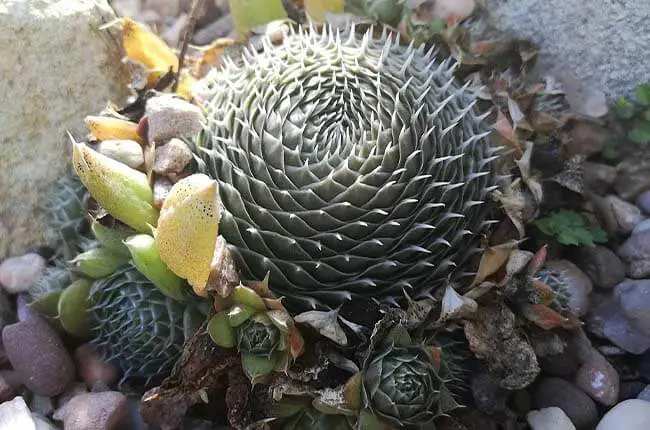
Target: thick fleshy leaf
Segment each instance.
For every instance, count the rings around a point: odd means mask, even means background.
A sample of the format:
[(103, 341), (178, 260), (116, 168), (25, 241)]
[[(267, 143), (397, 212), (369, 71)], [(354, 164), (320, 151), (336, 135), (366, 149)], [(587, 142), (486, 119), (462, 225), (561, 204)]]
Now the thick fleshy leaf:
[(547, 330), (563, 327), (568, 324), (569, 320), (547, 306), (540, 304), (526, 304), (522, 306), (521, 311), (524, 317), (541, 328)]
[(88, 116), (83, 120), (86, 126), (94, 138), (98, 140), (130, 140), (142, 143), (144, 142), (143, 138), (137, 133), (138, 124), (127, 120), (117, 118), (101, 116)]
[(340, 14), (344, 12), (345, 6), (345, 0), (304, 0), (305, 11), (310, 19), (316, 22), (323, 23), (327, 14)]
[(219, 312), (212, 317), (208, 323), (207, 330), (212, 340), (218, 345), (225, 348), (233, 348), (236, 344), (235, 332), (229, 323), (227, 314), (224, 312)]
[(466, 317), (472, 314), (476, 311), (478, 304), (471, 298), (464, 297), (457, 293), (452, 286), (447, 286), (442, 300), (441, 307), (440, 320), (444, 321), (449, 319), (462, 318)]
[(91, 318), (89, 312), (91, 305), (89, 301), (89, 295), (92, 283), (89, 279), (79, 279), (67, 287), (61, 294), (58, 303), (58, 317), (65, 330), (72, 335), (79, 338), (85, 338), (89, 336), (91, 327)]
[(280, 401), (273, 402), (270, 407), (272, 417), (282, 418), (291, 416), (310, 405), (313, 400), (309, 397), (287, 396), (283, 396)]
[(220, 214), (217, 182), (203, 174), (194, 174), (177, 182), (172, 188), (163, 205), (155, 234), (156, 244), (162, 259), (175, 274), (186, 279), (198, 295), (206, 296), (205, 287), (211, 271), (211, 263), (216, 246)]
[(362, 375), (359, 371), (346, 382), (344, 392), (344, 397), (350, 409), (360, 409), (362, 405), (361, 396), (361, 391)]
[(70, 261), (77, 269), (85, 275), (92, 278), (101, 278), (110, 275), (119, 267), (128, 262), (128, 258), (119, 254), (114, 253), (105, 248), (94, 248), (77, 255), (74, 259)]
[(358, 426), (358, 430), (393, 430), (393, 427), (381, 421), (367, 409), (362, 409), (359, 415)]
[(95, 219), (94, 219), (91, 225), (91, 230), (97, 240), (101, 243), (103, 247), (115, 253), (128, 257), (131, 255), (129, 250), (123, 242), (126, 239), (133, 234), (133, 231), (125, 228), (113, 228), (105, 226)]
[(40, 296), (31, 302), (29, 306), (37, 311), (42, 314), (51, 317), (56, 317), (58, 314), (58, 307), (59, 299), (62, 293), (61, 291), (52, 291), (54, 292), (47, 293)]
[(249, 378), (253, 384), (255, 384), (263, 381), (264, 377), (270, 374), (274, 369), (277, 363), (279, 356), (275, 354), (269, 357), (265, 357), (242, 353), (242, 366), (245, 373)]
[(169, 269), (160, 256), (156, 245), (155, 240), (152, 236), (144, 234), (140, 234), (131, 236), (124, 242), (131, 254), (133, 262), (140, 272), (152, 282), (163, 294), (176, 300), (182, 301), (186, 299), (184, 292), (184, 281)]
[(296, 327), (286, 335), (288, 339), (290, 346), (290, 351), (289, 349), (290, 354), (294, 359), (300, 356), (304, 351), (304, 340), (298, 329)]
[(151, 225), (156, 226), (158, 218), (158, 211), (153, 204), (153, 192), (150, 186), (146, 175), (123, 164), (93, 150), (83, 143), (78, 143), (73, 140), (73, 164), (76, 172), (84, 185), (95, 200), (115, 218), (123, 222), (139, 232), (148, 232)]
[(290, 315), (286, 311), (278, 310), (269, 310), (266, 314), (270, 319), (273, 324), (283, 333), (288, 333), (291, 329), (293, 325), (293, 322)]
[(244, 285), (240, 285), (235, 287), (234, 294), (234, 298), (235, 302), (246, 305), (258, 310), (266, 310), (266, 306), (264, 302), (260, 296), (252, 289)]
[(506, 246), (499, 247), (493, 247), (485, 249), (481, 258), (476, 276), (472, 284), (477, 285), (498, 271), (506, 262), (510, 253), (511, 248)]
[(238, 327), (251, 317), (256, 313), (260, 311), (248, 305), (240, 304), (235, 304), (228, 312), (228, 316), (229, 322), (232, 327)]

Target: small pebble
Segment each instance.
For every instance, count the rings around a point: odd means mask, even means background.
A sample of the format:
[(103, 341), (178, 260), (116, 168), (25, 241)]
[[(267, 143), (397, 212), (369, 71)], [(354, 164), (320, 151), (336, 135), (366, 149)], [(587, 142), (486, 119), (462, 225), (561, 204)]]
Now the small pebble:
[(635, 227), (632, 232), (632, 235), (641, 234), (639, 233), (645, 232), (650, 230), (650, 219), (644, 219), (644, 220), (638, 223)]
[(35, 253), (29, 253), (18, 257), (6, 258), (0, 265), (0, 283), (8, 293), (13, 294), (24, 292), (41, 276), (45, 268), (46, 264), (45, 260), (39, 255)]
[(592, 300), (592, 311), (586, 316), (587, 327), (589, 331), (597, 336), (606, 338), (617, 346), (628, 352), (639, 355), (650, 348), (650, 337), (641, 333), (634, 327), (630, 323), (624, 316), (616, 298), (607, 296), (602, 300), (595, 300), (599, 296), (594, 296)]
[(440, 18), (446, 20), (452, 18), (460, 21), (471, 15), (475, 7), (475, 0), (435, 0), (432, 13), (432, 18)]
[(614, 291), (614, 296), (618, 299), (621, 310), (630, 323), (634, 327), (646, 336), (650, 336), (650, 280), (627, 280), (618, 285)]
[(28, 302), (29, 302), (28, 298), (26, 294), (21, 294), (16, 297), (16, 312), (18, 321), (24, 321), (35, 316), (37, 317), (41, 317), (39, 313), (31, 307), (29, 306)]
[(157, 144), (163, 144), (170, 139), (177, 137), (187, 137), (192, 136), (200, 132), (203, 127), (204, 118), (200, 108), (181, 99), (168, 94), (155, 97), (148, 100), (146, 104), (146, 113), (148, 120), (148, 138), (149, 142)]
[(51, 414), (54, 410), (54, 406), (52, 400), (52, 398), (36, 394), (35, 393), (30, 402), (30, 410), (34, 413), (39, 414), (43, 416), (47, 416)]
[(593, 400), (585, 393), (568, 381), (560, 378), (550, 377), (541, 380), (534, 392), (533, 397), (533, 404), (536, 409), (539, 409), (556, 406), (563, 410), (577, 428), (587, 428), (595, 423), (597, 416), (597, 409)]
[(99, 143), (97, 147), (97, 151), (132, 168), (136, 169), (144, 163), (144, 157), (142, 147), (140, 144), (132, 140), (106, 140)]
[(614, 187), (618, 195), (625, 200), (633, 201), (638, 195), (650, 188), (650, 175), (647, 174), (650, 169), (650, 158), (646, 157), (630, 157), (617, 165), (617, 176), (614, 183)]
[(650, 403), (650, 385), (647, 385), (644, 389), (640, 391), (636, 397), (640, 400), (649, 401)]
[(471, 391), (477, 407), (481, 411), (491, 415), (505, 411), (507, 401), (509, 395), (509, 391), (500, 386), (500, 379), (488, 372), (484, 372), (477, 375), (472, 379), (471, 386)]
[(152, 10), (163, 16), (175, 17), (179, 14), (180, 10), (180, 0), (146, 0), (144, 4), (144, 9), (148, 10)]
[(610, 195), (594, 201), (596, 210), (603, 222), (606, 230), (612, 234), (630, 234), (634, 228), (643, 218), (639, 208), (615, 195)]
[(605, 195), (609, 188), (613, 184), (616, 177), (616, 168), (609, 165), (591, 162), (585, 162), (583, 165), (583, 179), (585, 188), (599, 195)]
[(650, 275), (650, 231), (644, 231), (637, 234), (633, 235), (624, 242), (618, 250), (618, 254), (627, 265), (627, 275), (636, 279), (644, 278)]
[(532, 430), (575, 430), (576, 428), (563, 410), (557, 407), (551, 407), (530, 411), (527, 415), (527, 420)]
[(587, 313), (589, 305), (589, 295), (593, 289), (593, 284), (589, 277), (574, 264), (566, 260), (551, 260), (546, 263), (544, 267), (560, 273), (565, 282), (564, 286), (569, 297), (567, 306), (572, 312), (578, 316), (582, 316)]
[(608, 411), (596, 427), (596, 430), (646, 430), (650, 429), (650, 402), (636, 399), (630, 399), (620, 403)]
[(156, 148), (155, 153), (155, 160), (153, 170), (156, 174), (166, 175), (170, 173), (178, 173), (182, 172), (193, 157), (192, 153), (186, 144), (181, 139), (173, 138), (167, 143)]
[(78, 347), (74, 353), (74, 359), (78, 374), (85, 383), (89, 390), (94, 388), (98, 383), (102, 383), (109, 387), (113, 386), (118, 380), (120, 376), (120, 370), (114, 363), (107, 363), (103, 361), (100, 355), (91, 344), (85, 344)]
[(22, 396), (18, 396), (11, 400), (0, 403), (0, 430), (37, 430), (31, 414)]
[(85, 394), (89, 392), (86, 387), (85, 383), (76, 381), (69, 386), (65, 392), (58, 397), (58, 408), (60, 409), (64, 407), (71, 399), (78, 395)]
[(618, 399), (620, 382), (619, 374), (609, 362), (601, 355), (594, 351), (590, 360), (582, 365), (578, 370), (575, 377), (575, 381), (576, 385), (598, 402), (603, 405), (610, 406), (616, 403)]
[(206, 45), (219, 38), (224, 38), (233, 32), (234, 28), (230, 14), (226, 14), (213, 22), (196, 31), (193, 37), (193, 42), (198, 45)]
[(595, 246), (587, 246), (579, 247), (573, 256), (573, 260), (578, 267), (588, 276), (596, 287), (603, 289), (610, 289), (622, 282), (625, 277), (625, 265), (617, 255), (607, 247), (597, 245)]
[(645, 214), (650, 215), (650, 189), (646, 191), (645, 191), (639, 195), (636, 199), (636, 204)]
[(88, 393), (77, 395), (71, 399), (61, 408), (54, 415), (55, 419), (63, 421), (65, 429), (76, 430), (114, 430), (123, 429), (128, 412), (128, 405), (127, 398), (120, 392), (109, 391), (98, 393)]
[(74, 365), (70, 356), (53, 328), (41, 318), (35, 317), (5, 327), (2, 332), (2, 339), (8, 358), (14, 369), (20, 373), (27, 387), (36, 393), (45, 396), (55, 396), (62, 393), (74, 379)]
[(153, 187), (154, 204), (158, 209), (162, 208), (164, 201), (167, 197), (174, 183), (167, 178), (162, 177), (160, 178), (156, 178), (154, 182)]

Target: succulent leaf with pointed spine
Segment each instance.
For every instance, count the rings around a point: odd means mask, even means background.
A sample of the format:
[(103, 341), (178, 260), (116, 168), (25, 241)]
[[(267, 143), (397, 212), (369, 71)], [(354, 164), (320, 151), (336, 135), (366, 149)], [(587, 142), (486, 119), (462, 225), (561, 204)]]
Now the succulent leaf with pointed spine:
[(183, 326), (188, 319), (186, 313), (198, 313), (191, 308), (164, 295), (130, 263), (122, 267), (111, 275), (94, 283), (91, 290), (90, 297), (94, 305), (91, 311), (93, 323), (93, 342), (103, 354), (106, 360), (117, 360), (124, 373), (124, 380), (131, 379), (142, 381), (147, 385), (154, 380), (165, 377), (181, 354), (186, 334), (192, 332), (191, 328)]
[(225, 60), (222, 68), (213, 70), (206, 79), (202, 96), (206, 98), (208, 131), (196, 141), (198, 170), (217, 178), (224, 211), (219, 228), (245, 277), (261, 279), (270, 271), (270, 285), (276, 295), (286, 297), (289, 308), (335, 307), (353, 297), (372, 297), (382, 301), (396, 301), (405, 289), (413, 297), (427, 296), (445, 280), (464, 257), (473, 238), (484, 226), (484, 202), (494, 183), (491, 167), (495, 151), (487, 144), (488, 128), (475, 107), (475, 91), (454, 81), (452, 60), (438, 61), (435, 52), (401, 45), (386, 34), (376, 39), (371, 32), (339, 34), (327, 29), (320, 33), (313, 29), (287, 33), (281, 45), (274, 46), (265, 38), (263, 52), (245, 51), (241, 62)]

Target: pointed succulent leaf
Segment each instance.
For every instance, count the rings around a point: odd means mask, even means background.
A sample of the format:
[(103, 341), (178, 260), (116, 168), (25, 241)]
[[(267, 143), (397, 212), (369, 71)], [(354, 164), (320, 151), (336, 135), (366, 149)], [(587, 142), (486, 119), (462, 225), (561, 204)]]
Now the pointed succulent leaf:
[(212, 317), (209, 322), (207, 328), (209, 334), (212, 340), (218, 345), (224, 348), (233, 348), (236, 344), (236, 337), (233, 329), (229, 323), (227, 314), (224, 312), (219, 312)]
[(323, 23), (327, 14), (340, 14), (344, 12), (345, 6), (345, 0), (305, 0), (304, 3), (305, 11), (309, 18), (314, 21), (319, 23)]
[(128, 257), (132, 256), (129, 250), (123, 242), (126, 239), (133, 234), (133, 231), (128, 230), (108, 227), (101, 224), (98, 220), (94, 219), (91, 224), (91, 230), (95, 237), (103, 247), (112, 252)]
[(390, 430), (394, 427), (383, 422), (370, 411), (367, 409), (362, 409), (359, 415), (358, 426), (358, 430)]
[(53, 291), (42, 295), (37, 298), (30, 303), (29, 306), (34, 309), (38, 312), (44, 315), (51, 317), (56, 317), (58, 314), (58, 307), (59, 299), (63, 291)]
[(344, 390), (344, 397), (350, 409), (360, 409), (362, 405), (361, 394), (361, 390), (362, 376), (361, 372), (357, 372), (346, 382)]
[(132, 235), (124, 242), (131, 254), (133, 262), (140, 272), (152, 282), (163, 294), (176, 300), (183, 301), (186, 299), (184, 291), (184, 284), (182, 279), (169, 269), (160, 257), (154, 238), (146, 234)]
[(273, 324), (283, 333), (288, 333), (292, 329), (293, 323), (290, 315), (286, 311), (280, 310), (271, 310), (266, 312), (266, 314), (270, 319)]
[(162, 259), (171, 270), (179, 276), (186, 279), (198, 295), (206, 296), (205, 287), (211, 271), (211, 262), (215, 249), (218, 233), (218, 226), (220, 215), (217, 182), (202, 174), (194, 174), (177, 182), (172, 188), (163, 205), (155, 234), (156, 244)]
[(79, 279), (68, 286), (61, 294), (58, 303), (58, 317), (64, 329), (73, 336), (80, 338), (88, 338), (91, 328), (91, 321), (89, 311), (91, 307), (89, 300), (89, 295), (92, 283), (89, 279)]
[(82, 273), (92, 278), (101, 278), (112, 274), (116, 269), (124, 264), (128, 261), (128, 258), (112, 252), (105, 248), (93, 248), (76, 256), (71, 262)]
[(83, 143), (73, 142), (73, 165), (82, 182), (94, 199), (115, 218), (123, 222), (139, 232), (148, 232), (151, 225), (156, 225), (158, 217), (158, 211), (153, 205), (153, 193), (145, 174), (133, 169), (118, 161), (112, 159), (91, 149)]
[(103, 116), (88, 116), (83, 120), (86, 126), (94, 138), (98, 140), (130, 140), (143, 143), (143, 139), (137, 132), (137, 123), (122, 119)]
[(228, 312), (228, 316), (229, 322), (232, 327), (238, 327), (251, 317), (256, 313), (260, 311), (248, 305), (240, 304), (235, 304)]
[(293, 330), (286, 334), (290, 345), (290, 353), (291, 357), (295, 359), (299, 357), (304, 351), (304, 340), (298, 329), (294, 328)]
[(239, 286), (235, 287), (234, 294), (234, 298), (235, 302), (249, 306), (253, 308), (261, 311), (266, 310), (266, 306), (264, 302), (260, 296), (252, 289), (246, 286), (240, 284)]

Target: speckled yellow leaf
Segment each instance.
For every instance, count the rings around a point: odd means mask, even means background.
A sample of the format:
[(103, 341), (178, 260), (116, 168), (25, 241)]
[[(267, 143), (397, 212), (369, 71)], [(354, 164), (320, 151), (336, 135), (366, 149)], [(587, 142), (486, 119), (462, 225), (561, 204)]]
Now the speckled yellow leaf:
[(198, 295), (205, 296), (205, 288), (211, 269), (211, 262), (216, 244), (220, 214), (217, 182), (203, 174), (194, 174), (177, 182), (172, 188), (162, 207), (157, 229), (155, 233), (156, 242), (161, 258), (170, 269), (179, 276), (186, 279)]
[(123, 44), (127, 57), (131, 60), (141, 64), (150, 70), (168, 70), (171, 68), (174, 72), (178, 70), (178, 58), (167, 44), (159, 37), (143, 25), (129, 18), (121, 18), (121, 25)]
[(153, 204), (153, 193), (145, 174), (123, 164), (89, 148), (86, 144), (75, 142), (70, 135), (73, 143), (73, 166), (81, 181), (95, 200), (116, 219), (126, 224), (138, 232), (150, 232), (150, 225), (155, 226), (158, 218), (158, 211)]
[(325, 16), (329, 13), (336, 14), (340, 14), (344, 13), (345, 4), (344, 0), (304, 0), (305, 10), (310, 19), (320, 23), (325, 22)]

